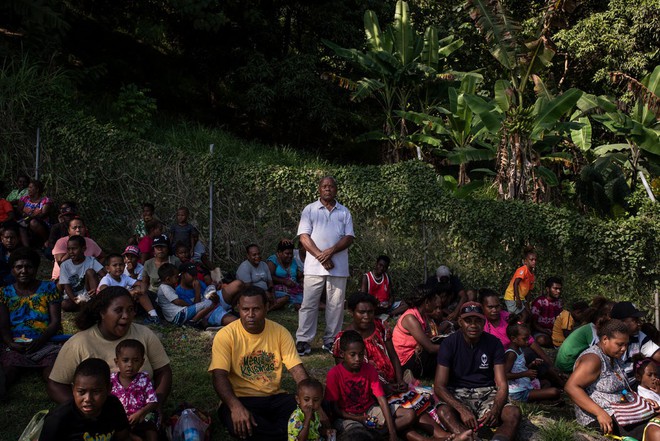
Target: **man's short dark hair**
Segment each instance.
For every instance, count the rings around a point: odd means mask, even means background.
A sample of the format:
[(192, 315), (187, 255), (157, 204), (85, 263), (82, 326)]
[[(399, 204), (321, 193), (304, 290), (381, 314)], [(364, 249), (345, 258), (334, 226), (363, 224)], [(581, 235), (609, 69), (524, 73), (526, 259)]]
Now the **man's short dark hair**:
[(557, 276), (552, 276), (548, 278), (547, 278), (545, 282), (545, 287), (547, 288), (551, 288), (553, 284), (563, 285), (563, 279)]
[(255, 286), (244, 287), (237, 295), (236, 298), (236, 305), (240, 300), (240, 298), (245, 297), (252, 297), (261, 296), (264, 305), (268, 305), (268, 298), (265, 290), (259, 287)]

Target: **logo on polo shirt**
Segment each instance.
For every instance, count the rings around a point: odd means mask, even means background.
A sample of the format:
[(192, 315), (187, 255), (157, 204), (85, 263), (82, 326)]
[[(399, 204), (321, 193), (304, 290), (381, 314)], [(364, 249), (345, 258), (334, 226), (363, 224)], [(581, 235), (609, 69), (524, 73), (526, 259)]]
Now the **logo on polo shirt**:
[(482, 354), (481, 359), (481, 363), (479, 367), (479, 369), (489, 369), (490, 365), (489, 367), (488, 357), (486, 354)]

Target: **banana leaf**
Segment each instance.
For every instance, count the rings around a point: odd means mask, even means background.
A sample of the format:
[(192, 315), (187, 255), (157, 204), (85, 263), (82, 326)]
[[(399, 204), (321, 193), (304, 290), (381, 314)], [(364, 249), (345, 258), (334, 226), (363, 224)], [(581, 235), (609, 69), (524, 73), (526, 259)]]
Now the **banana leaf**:
[(398, 54), (400, 60), (403, 65), (409, 64), (413, 59), (413, 50), (414, 46), (412, 25), (410, 19), (408, 5), (405, 1), (400, 0), (396, 3), (394, 19), (391, 29), (393, 30), (394, 40), (394, 53)]
[(619, 143), (621, 144), (608, 144), (599, 146), (594, 149), (594, 153), (599, 156), (605, 155), (614, 152), (619, 152), (624, 151), (630, 149), (630, 144), (625, 144)]
[(454, 192), (454, 196), (460, 199), (467, 197), (475, 191), (481, 188), (485, 185), (484, 181), (480, 180), (472, 180), (472, 181), (464, 185), (457, 188)]
[(424, 36), (424, 43), (421, 55), (421, 63), (431, 67), (437, 70), (439, 58), (438, 47), (438, 34), (436, 28), (429, 26), (426, 30)]
[(508, 111), (512, 103), (510, 94), (512, 90), (511, 85), (509, 81), (500, 79), (496, 81), (494, 89), (495, 101), (500, 109), (504, 112)]
[(573, 108), (582, 94), (580, 90), (575, 88), (571, 88), (559, 96), (553, 99), (543, 106), (537, 116), (535, 123), (540, 126), (546, 128), (550, 128), (558, 122), (564, 114)]
[(475, 95), (465, 94), (464, 97), (465, 101), (473, 112), (478, 115), (481, 121), (489, 132), (494, 133), (498, 132), (502, 125), (504, 119), (504, 115), (496, 110), (495, 105), (491, 102), (487, 102), (483, 99)]
[(559, 183), (558, 179), (554, 172), (547, 168), (543, 166), (538, 166), (536, 169), (538, 175), (548, 186), (553, 187), (558, 185)]
[(382, 33), (379, 24), (377, 16), (374, 11), (366, 10), (364, 16), (364, 26), (368, 49), (375, 51), (380, 51), (385, 50), (384, 45)]
[(487, 42), (491, 45), (489, 49), (492, 55), (508, 70), (513, 70), (517, 65), (517, 58), (516, 51), (517, 47), (516, 38), (517, 33), (520, 28), (518, 24), (505, 15), (501, 8), (494, 11), (490, 9), (490, 2), (483, 0), (468, 0), (467, 3), (470, 9), (470, 16), (474, 21), (476, 26), (484, 35)]
[(588, 117), (579, 117), (578, 122), (582, 124), (582, 128), (571, 130), (571, 138), (574, 144), (578, 146), (582, 151), (586, 151), (590, 149), (592, 145), (592, 127), (590, 121)]

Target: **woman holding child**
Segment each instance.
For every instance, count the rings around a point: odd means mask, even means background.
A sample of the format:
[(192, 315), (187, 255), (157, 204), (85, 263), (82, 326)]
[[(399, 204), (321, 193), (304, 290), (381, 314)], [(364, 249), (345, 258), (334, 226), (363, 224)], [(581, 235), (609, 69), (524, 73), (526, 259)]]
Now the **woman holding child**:
[(565, 390), (574, 403), (577, 422), (581, 425), (599, 429), (605, 434), (612, 434), (618, 436), (628, 436), (645, 441), (660, 441), (660, 421), (652, 417), (656, 410), (640, 421), (625, 425), (617, 423), (617, 407), (633, 399), (633, 394), (619, 359), (625, 353), (629, 339), (629, 331), (627, 325), (621, 321), (612, 319), (602, 324), (598, 329), (599, 342), (584, 351), (577, 359), (573, 372), (566, 383)]
[(131, 295), (124, 287), (108, 287), (91, 300), (76, 318), (76, 324), (81, 330), (65, 343), (58, 356), (49, 378), (48, 387), (48, 394), (54, 401), (61, 403), (71, 399), (72, 395), (71, 385), (76, 367), (82, 360), (92, 357), (103, 359), (111, 366), (115, 366), (115, 347), (121, 341), (127, 339), (139, 340), (145, 347), (144, 365), (142, 369), (151, 375), (159, 402), (162, 406), (170, 392), (172, 380), (172, 372), (169, 359), (159, 339), (148, 327), (133, 323), (135, 315), (135, 304)]
[[(61, 330), (60, 297), (53, 282), (35, 279), (41, 258), (35, 250), (28, 248), (20, 248), (12, 253), (9, 262), (15, 282), (0, 290), (0, 332), (2, 339), (0, 346), (0, 361), (5, 372), (7, 384), (11, 384), (21, 368), (41, 368), (45, 379), (49, 375), (60, 347), (49, 340)], [(0, 389), (0, 396), (5, 392)]]

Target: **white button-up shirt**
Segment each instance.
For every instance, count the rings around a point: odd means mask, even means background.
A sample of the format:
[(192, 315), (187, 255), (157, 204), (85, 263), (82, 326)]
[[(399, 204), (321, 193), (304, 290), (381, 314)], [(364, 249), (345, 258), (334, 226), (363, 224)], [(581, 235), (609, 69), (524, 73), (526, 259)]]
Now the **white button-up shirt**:
[[(303, 210), (298, 228), (297, 235), (308, 234), (321, 251), (333, 246), (345, 236), (354, 236), (352, 217), (350, 211), (338, 201), (330, 211), (319, 200), (306, 206)], [(349, 277), (348, 249), (345, 249), (331, 256), (334, 267), (329, 271), (314, 257), (309, 254), (305, 260), (304, 275), (327, 275), (345, 277)]]

